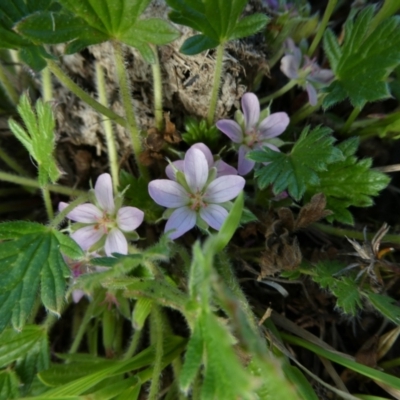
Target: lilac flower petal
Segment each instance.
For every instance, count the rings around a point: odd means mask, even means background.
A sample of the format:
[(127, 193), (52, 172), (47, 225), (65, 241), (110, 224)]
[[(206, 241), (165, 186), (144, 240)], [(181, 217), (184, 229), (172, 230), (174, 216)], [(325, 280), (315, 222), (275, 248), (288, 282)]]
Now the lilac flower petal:
[(193, 145), (192, 144), (191, 148), (195, 148), (201, 151), (202, 151), (206, 158), (208, 165), (209, 169), (213, 167), (214, 161), (213, 155), (212, 154), (209, 148), (203, 143), (197, 143)]
[(87, 250), (100, 240), (104, 234), (102, 230), (96, 229), (94, 225), (90, 225), (92, 226), (87, 226), (79, 229), (71, 234), (71, 238), (76, 241), (79, 246), (85, 251)]
[(168, 178), (174, 181), (176, 181), (176, 177), (174, 169), (174, 167), (179, 171), (184, 172), (184, 161), (182, 160), (179, 160), (172, 162), (173, 166), (170, 164), (166, 167), (165, 172)]
[(211, 204), (206, 207), (207, 208), (202, 208), (200, 211), (200, 216), (208, 225), (217, 230), (219, 230), (228, 215), (228, 214), (227, 210), (220, 206), (216, 204)]
[(133, 231), (139, 226), (140, 226), (143, 221), (144, 216), (144, 212), (135, 207), (123, 207), (118, 211), (116, 221), (119, 229), (128, 232)]
[(281, 70), (288, 78), (293, 79), (297, 79), (298, 77), (298, 72), (299, 66), (298, 64), (295, 56), (291, 54), (288, 54), (281, 59), (281, 63), (280, 68)]
[(73, 290), (72, 294), (72, 298), (74, 303), (77, 303), (84, 297), (85, 293), (85, 292), (79, 289), (75, 289), (77, 290)]
[(331, 82), (334, 77), (332, 70), (328, 69), (319, 69), (316, 71), (311, 73), (308, 77), (309, 80), (323, 84), (327, 84)]
[(103, 216), (102, 211), (98, 209), (95, 205), (89, 203), (83, 204), (78, 206), (71, 211), (67, 214), (67, 218), (71, 219), (73, 221), (84, 223), (91, 223), (93, 224), (98, 222)]
[(181, 207), (174, 211), (169, 218), (167, 222), (165, 227), (164, 232), (169, 232), (167, 231), (175, 230), (169, 234), (169, 238), (173, 240), (181, 236), (188, 231), (194, 227), (196, 223), (196, 212), (192, 210), (188, 207)]
[(203, 198), (207, 203), (222, 203), (231, 200), (237, 196), (244, 187), (245, 181), (241, 176), (231, 175), (220, 177), (211, 182), (207, 189), (207, 191)]
[(308, 95), (309, 101), (312, 106), (314, 106), (317, 104), (318, 100), (317, 96), (317, 92), (313, 85), (309, 82), (306, 82), (306, 88)]
[(246, 154), (248, 153), (250, 149), (246, 146), (241, 145), (239, 149), (238, 156), (239, 154), (238, 165), (238, 171), (239, 175), (245, 175), (251, 171), (254, 168), (255, 162), (246, 158)]
[[(264, 146), (270, 148), (272, 150), (277, 151), (275, 152), (280, 152), (279, 148), (276, 146), (270, 143), (267, 142), (261, 143), (264, 148)], [(268, 162), (267, 164), (269, 164)]]
[(127, 254), (128, 254), (128, 244), (126, 239), (122, 232), (118, 229), (117, 228), (113, 228), (108, 234), (106, 240), (104, 249), (107, 256), (112, 256), (112, 253)]
[(59, 202), (58, 207), (58, 211), (60, 212), (64, 210), (69, 204), (64, 202)]
[(110, 174), (106, 173), (100, 175), (97, 180), (94, 188), (95, 192), (96, 198), (101, 208), (105, 211), (109, 213), (113, 213), (115, 209), (113, 194), (113, 190), (112, 181)]
[(237, 175), (237, 170), (233, 167), (221, 160), (217, 160), (214, 165), (214, 166), (217, 170), (217, 177), (228, 175)]
[(184, 161), (184, 171), (187, 183), (192, 192), (196, 193), (202, 190), (207, 181), (208, 177), (209, 169), (207, 161), (205, 156), (203, 152), (195, 148), (191, 147), (186, 153)]
[(246, 131), (254, 129), (257, 125), (259, 121), (260, 115), (260, 106), (259, 101), (256, 95), (252, 93), (245, 93), (242, 97), (241, 103), (245, 121)]
[(243, 134), (242, 129), (237, 122), (230, 120), (223, 119), (225, 120), (221, 120), (216, 123), (217, 128), (230, 138), (234, 143), (242, 143), (243, 141)]
[(148, 188), (149, 193), (152, 198), (156, 203), (165, 207), (172, 208), (176, 208), (181, 207), (188, 204), (189, 200), (188, 194), (184, 188), (179, 184), (170, 180), (162, 179), (160, 180), (154, 180), (149, 183)]
[(284, 112), (277, 112), (279, 113), (274, 113), (270, 115), (261, 122), (259, 126), (260, 140), (273, 138), (283, 133), (287, 127), (290, 121), (288, 115)]

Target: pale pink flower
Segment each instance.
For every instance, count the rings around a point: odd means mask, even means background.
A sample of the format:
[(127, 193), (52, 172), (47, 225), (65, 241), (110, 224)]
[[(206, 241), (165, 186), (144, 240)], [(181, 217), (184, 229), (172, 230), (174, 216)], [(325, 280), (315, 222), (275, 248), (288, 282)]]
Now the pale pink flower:
[(303, 55), (300, 48), (296, 47), (292, 39), (287, 39), (286, 44), (286, 55), (281, 60), (281, 71), (289, 78), (293, 80), (297, 80), (299, 85), (303, 87), (307, 90), (309, 101), (312, 106), (316, 105), (318, 100), (317, 97), (317, 89), (321, 86), (327, 85), (333, 80), (334, 75), (331, 69), (321, 69), (315, 60)]
[[(128, 254), (128, 243), (123, 232), (133, 232), (142, 222), (145, 214), (140, 210), (134, 207), (126, 207), (116, 208), (113, 193), (111, 176), (107, 173), (99, 176), (96, 182), (94, 190), (97, 205), (88, 203), (77, 206), (66, 216), (73, 221), (78, 222), (83, 226), (73, 232), (71, 236), (81, 247), (85, 252), (101, 241), (105, 237), (105, 242), (104, 249), (107, 256), (111, 256), (113, 253)], [(60, 201), (59, 206), (59, 211), (62, 211), (68, 204)]]
[(226, 119), (218, 121), (216, 124), (217, 128), (225, 134), (235, 143), (240, 145), (239, 149), (238, 172), (241, 175), (246, 175), (254, 168), (255, 162), (246, 158), (246, 155), (250, 150), (259, 149), (266, 146), (275, 151), (279, 151), (278, 147), (269, 141), (278, 136), (284, 132), (289, 123), (289, 116), (284, 112), (280, 112), (271, 114), (260, 121), (260, 104), (256, 95), (252, 93), (247, 93), (243, 95), (241, 102), (244, 118), (244, 125), (242, 126), (236, 121)]
[(200, 150), (192, 146), (187, 152), (184, 159), (181, 177), (177, 176), (176, 180), (161, 179), (150, 182), (148, 187), (150, 195), (154, 201), (162, 206), (169, 208), (172, 212), (165, 226), (165, 232), (169, 232), (169, 239), (176, 239), (191, 229), (197, 224), (209, 226), (219, 231), (228, 214), (225, 203), (236, 197), (244, 187), (245, 181), (242, 177), (235, 175), (227, 175), (216, 177), (216, 167), (210, 169), (205, 154)]
[[(216, 177), (227, 175), (237, 175), (237, 170), (233, 167), (223, 161), (219, 159), (215, 160), (209, 148), (205, 144), (201, 143), (196, 143), (190, 147), (202, 151), (206, 158), (209, 169), (216, 168)], [(176, 171), (184, 172), (184, 160), (178, 160), (173, 162), (167, 166), (165, 171), (168, 178), (172, 180), (176, 181)]]

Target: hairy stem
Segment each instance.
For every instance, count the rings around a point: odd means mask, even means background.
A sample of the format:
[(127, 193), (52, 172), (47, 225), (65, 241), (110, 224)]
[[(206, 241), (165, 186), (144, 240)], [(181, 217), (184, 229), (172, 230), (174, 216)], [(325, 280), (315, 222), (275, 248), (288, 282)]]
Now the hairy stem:
[(18, 104), (19, 100), (19, 95), (18, 93), (12, 84), (11, 81), (8, 76), (2, 63), (0, 63), (0, 83), (4, 89), (5, 92), (7, 96), (14, 105)]
[[(347, 237), (363, 241), (364, 239), (364, 233), (362, 232), (349, 229), (337, 228), (333, 226), (320, 223), (314, 223), (312, 226), (321, 231), (328, 234), (344, 238)], [(391, 242), (396, 244), (400, 244), (400, 235), (392, 234), (388, 234), (384, 236), (384, 241)], [(377, 232), (373, 232), (369, 233), (367, 231), (366, 236), (368, 240), (372, 240), (376, 233)]]
[(125, 360), (132, 358), (135, 354), (140, 343), (141, 336), (143, 332), (143, 330), (135, 330), (134, 334), (132, 336), (129, 346), (124, 355), (122, 359)]
[[(40, 189), (41, 187), (37, 180), (19, 176), (17, 175), (0, 171), (0, 180), (9, 182), (17, 184), (24, 186), (32, 187)], [(74, 189), (64, 186), (52, 184), (48, 184), (47, 187), (49, 191), (53, 192), (67, 195), (72, 196), (76, 196), (81, 195), (87, 193), (80, 190)]]
[(50, 193), (48, 188), (47, 185), (41, 188), (41, 189), (47, 215), (50, 221), (51, 220), (54, 218), (54, 212), (52, 204), (51, 199)]
[(329, 0), (327, 7), (326, 7), (324, 15), (322, 20), (320, 24), (316, 35), (308, 51), (308, 56), (311, 57), (314, 53), (323, 36), (324, 33), (329, 22), (329, 20), (333, 12), (338, 0)]
[(150, 322), (152, 342), (155, 344), (155, 352), (152, 377), (150, 390), (148, 398), (150, 400), (156, 400), (158, 397), (159, 386), (162, 369), (163, 365), (162, 364), (164, 352), (163, 339), (164, 339), (163, 330), (163, 321), (161, 309), (158, 305), (153, 305), (150, 317)]
[(308, 102), (302, 107), (293, 114), (290, 118), (290, 125), (295, 125), (309, 116), (319, 109), (321, 107), (323, 100), (323, 96), (319, 95), (318, 96), (318, 100), (317, 104), (313, 106)]
[(120, 88), (121, 101), (124, 107), (127, 121), (127, 128), (130, 134), (132, 147), (135, 159), (141, 176), (147, 181), (149, 180), (148, 172), (145, 166), (140, 163), (140, 159), (139, 157), (142, 151), (142, 147), (139, 130), (136, 121), (131, 93), (126, 70), (124, 64), (124, 59), (123, 55), (122, 44), (116, 41), (112, 41), (115, 59), (116, 72)]
[(69, 212), (79, 205), (87, 201), (89, 197), (89, 193), (85, 193), (73, 201), (68, 204), (68, 206), (59, 213), (56, 216), (51, 222), (49, 225), (50, 227), (54, 227), (54, 228), (61, 224), (62, 222), (66, 217)]
[(97, 294), (87, 308), (84, 315), (78, 330), (75, 336), (72, 344), (68, 352), (70, 354), (76, 353), (78, 349), (87, 328), (89, 323), (93, 316), (97, 307), (98, 307), (101, 297), (99, 292)]
[(339, 131), (343, 134), (349, 133), (348, 132), (351, 127), (353, 123), (360, 113), (362, 109), (363, 108), (357, 107), (355, 107), (349, 116), (341, 130)]
[(158, 131), (162, 131), (163, 127), (163, 117), (162, 94), (162, 80), (160, 64), (158, 54), (157, 48), (153, 46), (153, 50), (155, 57), (155, 63), (151, 65), (152, 69), (153, 79), (153, 88), (154, 102), (155, 124)]
[(44, 102), (47, 102), (53, 99), (53, 91), (51, 77), (51, 73), (50, 69), (47, 67), (41, 71), (42, 81), (42, 97)]
[[(110, 169), (113, 185), (114, 193), (116, 193), (119, 185), (118, 162), (118, 156), (116, 146), (116, 142), (115, 137), (113, 131), (111, 120), (105, 119), (103, 121), (103, 125), (107, 146)], [(96, 78), (98, 93), (100, 103), (107, 107), (107, 98), (106, 87), (103, 69), (97, 61), (95, 64)]]
[(270, 95), (267, 96), (259, 100), (261, 105), (266, 103), (276, 98), (281, 96), (287, 92), (294, 87), (297, 83), (297, 81), (295, 80), (290, 80), (289, 82), (280, 89)]
[(220, 44), (217, 48), (215, 69), (214, 76), (213, 87), (210, 102), (210, 106), (208, 111), (207, 120), (208, 126), (211, 127), (214, 123), (215, 116), (221, 82), (221, 78), (223, 66), (224, 44)]
[(122, 117), (115, 113), (111, 110), (98, 102), (94, 99), (75, 83), (53, 60), (47, 59), (47, 65), (50, 70), (57, 78), (61, 83), (79, 98), (90, 106), (95, 110), (101, 114), (109, 118), (123, 127), (127, 127), (127, 121)]
[(12, 169), (20, 175), (29, 176), (29, 173), (26, 171), (24, 169), (18, 162), (11, 157), (0, 147), (0, 159)]

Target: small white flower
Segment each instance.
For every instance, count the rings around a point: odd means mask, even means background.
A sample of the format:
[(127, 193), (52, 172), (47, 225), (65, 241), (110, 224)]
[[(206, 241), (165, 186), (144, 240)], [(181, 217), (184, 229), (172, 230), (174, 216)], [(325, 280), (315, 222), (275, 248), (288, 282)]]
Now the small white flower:
[[(111, 257), (112, 253), (128, 254), (128, 244), (123, 232), (133, 232), (142, 222), (145, 214), (140, 210), (134, 207), (122, 207), (116, 210), (113, 193), (111, 176), (107, 173), (98, 176), (95, 186), (94, 191), (97, 202), (97, 206), (89, 203), (79, 205), (66, 216), (73, 221), (88, 225), (78, 229), (70, 235), (80, 246), (85, 251), (90, 249), (106, 236), (104, 248), (106, 255)], [(59, 206), (59, 212), (69, 205), (60, 201)]]

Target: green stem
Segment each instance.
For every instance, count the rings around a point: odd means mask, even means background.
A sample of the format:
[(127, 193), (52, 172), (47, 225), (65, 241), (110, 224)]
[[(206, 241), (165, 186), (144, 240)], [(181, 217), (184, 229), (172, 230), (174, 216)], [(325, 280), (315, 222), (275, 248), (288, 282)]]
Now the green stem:
[(216, 60), (214, 76), (213, 87), (210, 102), (210, 106), (208, 111), (207, 120), (208, 126), (211, 127), (214, 123), (215, 116), (221, 82), (221, 78), (223, 66), (223, 62), (224, 48), (225, 46), (223, 42), (217, 47), (216, 56)]
[(130, 134), (132, 147), (135, 159), (141, 176), (148, 182), (149, 178), (147, 169), (144, 165), (140, 163), (140, 159), (139, 157), (142, 151), (142, 147), (139, 130), (136, 121), (129, 83), (126, 70), (124, 64), (124, 60), (122, 46), (121, 42), (113, 41), (113, 45), (115, 60), (116, 72), (119, 83), (121, 100), (124, 107), (127, 121), (127, 128)]
[(153, 50), (155, 57), (155, 63), (152, 64), (153, 84), (154, 106), (155, 119), (155, 123), (157, 130), (161, 132), (163, 128), (163, 117), (162, 94), (162, 80), (160, 64), (157, 49), (154, 45)]
[[(116, 193), (119, 185), (118, 162), (118, 156), (116, 146), (116, 140), (113, 131), (111, 120), (107, 119), (103, 119), (103, 126), (105, 134), (108, 152), (108, 155), (113, 185), (114, 193)], [(105, 80), (104, 77), (103, 69), (100, 63), (96, 62), (95, 65), (97, 86), (99, 99), (100, 103), (106, 106), (108, 105)]]
[(50, 69), (47, 67), (43, 69), (41, 73), (42, 77), (42, 95), (43, 101), (47, 102), (53, 99), (53, 90), (52, 86), (51, 73)]
[(96, 309), (100, 302), (101, 297), (99, 292), (94, 298), (92, 302), (88, 306), (86, 310), (78, 330), (75, 336), (72, 344), (68, 353), (71, 354), (75, 353), (78, 349), (86, 330), (88, 325), (94, 314)]
[[(364, 240), (364, 233), (359, 231), (350, 230), (350, 229), (337, 228), (330, 225), (326, 225), (321, 223), (314, 223), (312, 226), (321, 231), (328, 234), (344, 238), (345, 237), (356, 239), (362, 241)], [(396, 244), (400, 244), (400, 235), (388, 234), (384, 236), (384, 242), (391, 242)], [(372, 240), (376, 233), (372, 232), (366, 234), (368, 240)]]
[(291, 116), (290, 119), (290, 125), (295, 125), (306, 118), (310, 115), (312, 114), (320, 108), (322, 104), (324, 96), (318, 95), (318, 100), (317, 105), (313, 106), (308, 102)]
[(344, 134), (348, 133), (349, 130), (353, 123), (360, 113), (362, 109), (361, 107), (355, 107), (349, 116), (341, 130), (340, 128), (340, 133)]
[(151, 334), (153, 341), (155, 345), (155, 353), (150, 391), (148, 396), (148, 400), (156, 400), (158, 397), (159, 386), (162, 369), (163, 365), (162, 364), (164, 352), (163, 339), (163, 320), (160, 306), (153, 305), (150, 317)]
[(4, 89), (4, 90), (6, 94), (10, 100), (14, 105), (18, 104), (19, 100), (19, 95), (18, 93), (12, 84), (10, 79), (8, 77), (4, 67), (0, 62), (0, 83)]
[(280, 89), (270, 95), (267, 96), (259, 100), (261, 105), (266, 103), (278, 97), (279, 97), (287, 92), (291, 89), (297, 84), (297, 80), (290, 80), (289, 82)]
[(314, 53), (318, 45), (322, 38), (328, 24), (331, 16), (337, 3), (337, 0), (329, 0), (328, 4), (325, 11), (323, 18), (320, 24), (316, 35), (308, 51), (308, 56), (311, 57)]
[(125, 360), (132, 358), (135, 354), (139, 345), (142, 333), (143, 333), (143, 330), (135, 330), (134, 334), (132, 336), (129, 346), (122, 359)]
[(21, 167), (21, 165), (12, 158), (0, 147), (0, 159), (12, 169), (20, 175), (29, 176), (29, 174), (25, 169)]
[(127, 121), (122, 117), (112, 111), (98, 102), (89, 95), (72, 80), (53, 60), (47, 59), (47, 65), (50, 70), (57, 78), (61, 83), (79, 98), (90, 106), (95, 110), (101, 114), (109, 118), (123, 127), (127, 127)]
[[(22, 186), (34, 187), (40, 189), (41, 187), (37, 181), (33, 179), (27, 178), (12, 174), (0, 171), (0, 180), (18, 184)], [(81, 195), (87, 193), (80, 190), (74, 189), (64, 186), (52, 184), (48, 184), (47, 187), (49, 191), (53, 192), (67, 195), (72, 196), (76, 196)]]
[(47, 186), (45, 186), (41, 188), (46, 211), (48, 217), (50, 221), (54, 218), (54, 212), (53, 208), (50, 194), (49, 190)]
[(83, 203), (87, 201), (90, 195), (89, 193), (85, 193), (73, 201), (69, 203), (67, 207), (57, 214), (55, 218), (53, 219), (49, 225), (49, 227), (56, 227), (61, 224), (64, 219), (66, 218), (67, 214), (73, 210), (74, 208)]

